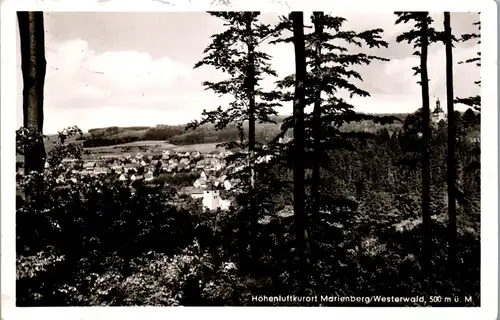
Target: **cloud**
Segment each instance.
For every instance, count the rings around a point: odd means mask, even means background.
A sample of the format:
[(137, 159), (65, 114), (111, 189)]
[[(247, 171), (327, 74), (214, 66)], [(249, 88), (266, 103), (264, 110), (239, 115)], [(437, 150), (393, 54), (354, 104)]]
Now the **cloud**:
[[(190, 67), (164, 56), (154, 60), (149, 54), (133, 51), (110, 51), (98, 54), (90, 49), (86, 41), (79, 39), (75, 39), (61, 44), (55, 52), (47, 51), (47, 58), (49, 69), (47, 73), (47, 85), (49, 93), (53, 93), (60, 100), (69, 100), (81, 97), (101, 99), (112, 95), (125, 97), (131, 92), (138, 92), (152, 90), (161, 90), (171, 87), (176, 81), (189, 78), (193, 72)], [(54, 107), (71, 107), (57, 105)]]
[[(166, 100), (174, 101), (187, 90), (183, 87), (193, 75), (192, 67), (176, 61), (164, 56), (154, 59), (147, 53), (132, 51), (110, 51), (99, 53), (93, 51), (85, 40), (75, 39), (57, 45), (49, 42), (46, 50), (47, 68), (44, 106), (46, 115), (45, 128), (50, 132), (58, 130), (65, 126), (80, 123), (77, 119), (83, 121), (83, 127), (88, 129), (96, 119), (108, 118), (103, 110), (109, 106), (118, 106), (122, 108), (135, 107), (141, 110), (148, 108), (157, 108)], [(22, 109), (22, 80), (18, 80), (18, 109)], [(93, 119), (88, 117), (89, 125), (85, 124), (85, 117), (78, 119), (72, 113), (84, 115), (89, 114), (94, 114)], [(18, 78), (23, 77), (19, 66), (18, 71)], [(22, 117), (17, 122), (22, 125)], [(60, 118), (64, 113), (65, 119)]]

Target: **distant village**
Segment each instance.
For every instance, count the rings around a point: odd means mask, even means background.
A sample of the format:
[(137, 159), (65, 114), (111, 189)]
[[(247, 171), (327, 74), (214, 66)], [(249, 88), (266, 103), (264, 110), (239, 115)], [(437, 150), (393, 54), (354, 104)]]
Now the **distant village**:
[[(192, 173), (199, 176), (191, 186), (174, 186), (179, 196), (186, 196), (196, 199), (202, 199), (203, 207), (209, 210), (228, 210), (231, 204), (231, 200), (221, 198), (221, 190), (229, 191), (234, 189), (240, 181), (236, 179), (228, 177), (225, 158), (241, 150), (236, 149), (210, 153), (202, 153), (198, 151), (188, 152), (177, 152), (170, 150), (163, 150), (161, 154), (154, 155), (140, 152), (134, 155), (128, 153), (114, 156), (101, 156), (97, 159), (87, 160), (63, 159), (61, 166), (63, 172), (57, 177), (56, 182), (61, 185), (67, 185), (69, 181), (76, 183), (90, 177), (106, 177), (106, 179), (121, 181), (132, 189), (137, 182), (154, 183), (161, 179), (164, 175), (174, 177), (179, 174)], [(18, 183), (24, 174), (24, 167), (18, 163), (17, 169)], [(258, 158), (258, 162), (269, 161), (270, 156)], [(243, 169), (243, 166), (235, 168), (233, 172)], [(47, 162), (46, 169), (50, 168)]]

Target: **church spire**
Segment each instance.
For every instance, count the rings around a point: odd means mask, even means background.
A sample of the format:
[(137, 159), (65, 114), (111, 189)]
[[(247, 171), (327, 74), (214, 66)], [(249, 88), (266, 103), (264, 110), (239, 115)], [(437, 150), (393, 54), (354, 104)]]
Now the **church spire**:
[(441, 110), (440, 101), (438, 97), (436, 100), (436, 106), (433, 112), (435, 114), (443, 113), (443, 112), (442, 108)]

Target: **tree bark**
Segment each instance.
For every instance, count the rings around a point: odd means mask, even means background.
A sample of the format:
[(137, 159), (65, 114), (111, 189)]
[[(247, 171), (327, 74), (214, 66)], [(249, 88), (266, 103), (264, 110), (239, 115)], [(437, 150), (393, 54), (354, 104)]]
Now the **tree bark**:
[[(450, 266), (452, 266), (456, 258), (457, 225), (456, 216), (456, 177), (457, 173), (456, 166), (456, 127), (454, 105), (453, 63), (452, 42), (452, 37), (450, 17), (450, 12), (444, 12), (444, 20), (446, 63), (447, 104), (448, 132), (447, 175), (448, 202), (449, 230), (449, 254)], [(454, 271), (453, 267), (450, 271)]]
[(246, 25), (247, 36), (248, 60), (247, 85), (249, 103), (248, 112), (249, 123), (248, 136), (249, 161), (250, 177), (249, 207), (250, 215), (250, 231), (252, 243), (251, 245), (252, 251), (251, 255), (254, 259), (256, 256), (257, 242), (257, 231), (258, 215), (255, 198), (255, 125), (256, 119), (255, 114), (256, 110), (255, 89), (255, 85), (256, 81), (255, 76), (255, 63), (254, 56), (255, 46), (253, 42), (252, 25), (252, 21), (250, 17), (248, 17)]
[[(21, 64), (23, 80), (23, 126), (31, 130), (40, 137), (43, 133), (43, 122), (44, 120), (43, 107), (44, 85), (46, 69), (43, 12), (17, 12), (20, 35), (21, 53)], [(25, 147), (25, 174), (35, 171), (41, 173), (44, 169), (46, 154), (43, 140), (38, 140), (26, 146)], [(29, 200), (34, 190), (26, 190), (26, 199)]]
[(320, 149), (321, 129), (321, 90), (322, 76), (320, 72), (322, 63), (321, 54), (321, 48), (324, 26), (323, 22), (324, 18), (324, 12), (313, 12), (315, 20), (314, 24), (316, 40), (315, 67), (320, 78), (317, 84), (313, 111), (312, 133), (313, 135), (313, 165), (311, 190), (312, 204), (311, 215), (313, 223), (316, 224), (319, 217), (320, 205), (320, 196), (319, 192), (320, 186), (320, 163), (321, 153)]
[(424, 271), (424, 274), (427, 274), (430, 260), (430, 251), (431, 237), (430, 230), (431, 226), (430, 207), (430, 156), (429, 151), (430, 129), (430, 113), (429, 90), (427, 65), (428, 53), (428, 24), (424, 22), (420, 31), (421, 51), (420, 61), (421, 71), (422, 101), (422, 121), (423, 133), (422, 138), (423, 142), (422, 147), (422, 226), (422, 267)]
[(305, 167), (304, 163), (305, 135), (304, 113), (305, 103), (305, 90), (304, 86), (306, 79), (306, 64), (303, 13), (301, 12), (292, 12), (291, 17), (293, 24), (293, 31), (295, 54), (296, 76), (295, 96), (293, 106), (294, 128), (294, 165), (293, 169), (294, 181), (294, 209), (296, 233), (297, 249), (302, 266), (303, 278), (302, 277), (303, 284), (302, 288), (304, 289), (307, 281), (307, 270), (310, 260), (310, 250), (307, 226), (307, 218), (305, 212)]

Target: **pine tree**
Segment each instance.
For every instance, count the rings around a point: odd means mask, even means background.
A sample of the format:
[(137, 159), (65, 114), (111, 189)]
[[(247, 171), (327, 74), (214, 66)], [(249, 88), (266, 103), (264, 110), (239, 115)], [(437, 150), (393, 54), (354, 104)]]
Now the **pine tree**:
[(431, 25), (433, 21), (428, 12), (394, 12), (397, 16), (395, 24), (414, 22), (414, 29), (403, 33), (396, 38), (397, 42), (407, 41), (409, 43), (413, 43), (415, 50), (414, 55), (420, 56), (420, 65), (413, 67), (416, 75), (420, 74), (420, 79), (419, 83), (422, 89), (422, 170), (422, 227), (423, 231), (422, 240), (422, 266), (424, 274), (428, 274), (430, 262), (431, 229), (430, 202), (430, 183), (431, 179), (430, 166), (429, 146), (430, 138), (430, 110), (428, 74), (427, 68), (428, 50), (429, 43), (439, 41), (441, 36)]
[(450, 18), (450, 12), (444, 12), (444, 38), (446, 54), (446, 72), (447, 94), (448, 139), (447, 166), (448, 207), (449, 225), (449, 253), (450, 265), (453, 269), (453, 263), (456, 257), (457, 226), (456, 217), (456, 132), (456, 128), (454, 104), (453, 68), (453, 41)]
[[(481, 111), (481, 99), (480, 95), (464, 98), (456, 98), (456, 103), (460, 103), (472, 107), (479, 112)], [(480, 33), (481, 27), (480, 21), (477, 21), (472, 24), (477, 26), (478, 30), (474, 33), (466, 34), (462, 35), (460, 41), (463, 42), (469, 41), (477, 39), (477, 44), (480, 45), (481, 43), (481, 37)], [(481, 67), (481, 53), (482, 52), (478, 51), (476, 56), (463, 61), (457, 62), (460, 64), (464, 64), (475, 63), (477, 67)], [(476, 85), (481, 86), (481, 79), (474, 82)]]
[[(43, 124), (44, 120), (43, 105), (44, 86), (46, 71), (44, 28), (43, 12), (17, 12), (20, 35), (22, 67), (23, 83), (23, 122), (24, 127), (32, 137), (29, 143), (25, 144), (23, 152), (25, 157), (25, 172), (27, 175), (34, 171), (40, 174), (44, 169), (46, 153), (43, 141)], [(36, 190), (26, 190), (26, 199), (28, 202), (33, 193)], [(33, 188), (37, 188), (36, 183)]]
[[(204, 51), (205, 56), (200, 62), (196, 63), (195, 68), (205, 65), (211, 66), (228, 74), (229, 78), (223, 81), (215, 82), (204, 81), (205, 88), (211, 90), (220, 95), (230, 95), (234, 97), (228, 108), (223, 109), (220, 105), (216, 110), (211, 111), (203, 110), (201, 121), (192, 121), (187, 128), (194, 129), (206, 123), (214, 124), (216, 130), (222, 130), (230, 126), (236, 126), (240, 134), (240, 140), (221, 145), (228, 148), (237, 147), (249, 151), (243, 156), (238, 154), (228, 159), (235, 168), (244, 160), (246, 160), (246, 168), (243, 172), (243, 180), (245, 184), (242, 192), (248, 195), (247, 204), (247, 211), (250, 216), (250, 231), (253, 236), (254, 243), (251, 247), (255, 250), (258, 246), (255, 242), (258, 210), (255, 195), (256, 186), (255, 167), (255, 160), (257, 153), (263, 149), (256, 145), (255, 136), (255, 122), (275, 122), (269, 117), (277, 114), (274, 108), (280, 105), (272, 101), (278, 96), (271, 92), (264, 91), (259, 85), (264, 76), (277, 76), (270, 66), (270, 56), (264, 52), (258, 51), (258, 46), (274, 33), (269, 25), (258, 22), (259, 12), (208, 12), (213, 16), (223, 20), (227, 28), (224, 32), (212, 36), (212, 42)], [(244, 122), (248, 122), (248, 130), (247, 139), (245, 139)], [(242, 230), (248, 229), (242, 226)]]

